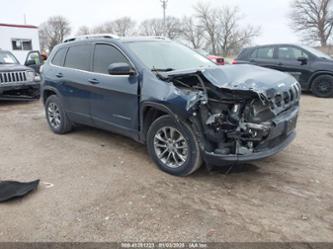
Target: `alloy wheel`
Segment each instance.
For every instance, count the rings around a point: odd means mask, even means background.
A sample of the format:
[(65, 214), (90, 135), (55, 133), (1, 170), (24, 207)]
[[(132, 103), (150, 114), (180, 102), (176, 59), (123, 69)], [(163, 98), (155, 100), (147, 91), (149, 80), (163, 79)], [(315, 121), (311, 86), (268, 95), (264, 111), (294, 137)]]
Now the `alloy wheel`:
[(175, 128), (171, 127), (164, 127), (159, 130), (154, 137), (154, 149), (156, 154), (160, 161), (168, 167), (173, 168), (178, 168), (184, 165), (189, 157), (188, 152), (189, 154), (189, 149), (188, 144), (185, 138), (181, 132)]
[(50, 103), (47, 110), (48, 112), (48, 118), (49, 122), (54, 129), (58, 129), (61, 125), (61, 121), (62, 121), (61, 117), (60, 110), (56, 103)]

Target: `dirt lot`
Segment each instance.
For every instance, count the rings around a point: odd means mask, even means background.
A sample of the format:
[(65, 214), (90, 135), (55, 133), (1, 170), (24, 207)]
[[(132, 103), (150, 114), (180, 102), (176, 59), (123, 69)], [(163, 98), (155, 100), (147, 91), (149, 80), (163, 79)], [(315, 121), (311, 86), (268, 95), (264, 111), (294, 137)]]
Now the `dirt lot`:
[[(37, 102), (25, 104), (15, 103), (0, 103), (0, 179), (5, 180), (12, 179), (26, 181), (39, 178), (43, 181), (38, 191), (24, 199), (0, 205), (0, 241), (222, 241), (333, 241), (333, 99), (320, 99), (305, 95), (302, 100), (302, 111), (298, 128), (298, 138), (286, 151), (272, 158), (249, 165), (234, 167), (228, 175), (226, 169), (210, 172), (204, 169), (189, 178), (176, 178), (160, 172), (149, 159), (145, 147), (123, 137), (90, 128), (81, 128), (66, 136), (58, 136), (51, 133), (46, 124), (41, 104)], [(50, 189), (44, 182), (55, 184)]]

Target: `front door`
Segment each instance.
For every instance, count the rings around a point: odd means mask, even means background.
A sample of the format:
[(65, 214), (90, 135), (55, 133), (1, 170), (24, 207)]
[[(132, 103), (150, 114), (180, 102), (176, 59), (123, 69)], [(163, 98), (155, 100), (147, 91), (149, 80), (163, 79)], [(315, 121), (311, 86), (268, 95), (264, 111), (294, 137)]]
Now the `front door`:
[(116, 76), (108, 74), (108, 68), (110, 64), (117, 63), (126, 63), (132, 65), (127, 57), (117, 48), (109, 44), (95, 44), (93, 59), (93, 73), (90, 81), (93, 86), (91, 92), (91, 109), (92, 117), (96, 126), (104, 129), (113, 130), (123, 134), (130, 135), (137, 132), (138, 128), (138, 104), (139, 99), (138, 92), (138, 75), (126, 75)]
[[(277, 53), (278, 59), (278, 70), (291, 74), (296, 80), (302, 84), (304, 84), (309, 81), (308, 80), (311, 74), (310, 65), (311, 62), (309, 54), (303, 50), (299, 48), (294, 46), (290, 46), (286, 45), (287, 46), (279, 46)], [(302, 61), (300, 60), (302, 57)]]
[(25, 66), (31, 67), (35, 72), (40, 73), (40, 68), (43, 63), (43, 61), (40, 53), (38, 52), (40, 51), (30, 51), (27, 55), (25, 63)]

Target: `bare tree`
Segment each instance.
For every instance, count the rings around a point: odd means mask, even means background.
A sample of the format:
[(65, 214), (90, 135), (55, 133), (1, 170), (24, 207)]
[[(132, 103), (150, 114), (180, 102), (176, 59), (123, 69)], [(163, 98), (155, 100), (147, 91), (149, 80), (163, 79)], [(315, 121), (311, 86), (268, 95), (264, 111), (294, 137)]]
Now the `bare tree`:
[(92, 27), (92, 32), (90, 32), (95, 34), (102, 33), (114, 33), (114, 25), (112, 21), (108, 22), (106, 22), (100, 25), (96, 26), (93, 29)]
[(129, 17), (125, 17), (114, 20), (106, 22), (91, 29), (90, 33), (96, 33), (94, 34), (101, 33), (111, 33), (115, 34), (119, 36), (127, 36), (131, 35), (136, 32), (135, 31), (136, 22), (134, 21)]
[(218, 14), (215, 8), (213, 8), (209, 2), (199, 2), (198, 4), (194, 6), (194, 8), (196, 12), (196, 17), (198, 18), (200, 25), (205, 32), (206, 38), (211, 47), (211, 51), (213, 54), (217, 54), (218, 34)]
[(242, 19), (242, 16), (238, 7), (231, 7), (225, 6), (225, 7), (217, 10), (218, 16), (218, 45), (219, 49), (222, 54), (227, 56), (236, 53), (243, 47), (251, 43), (252, 39), (260, 34), (260, 28), (249, 25), (247, 27), (243, 28), (240, 27), (240, 23)]
[(123, 17), (112, 22), (113, 24), (114, 33), (120, 36), (128, 36), (133, 34), (136, 24), (135, 20), (134, 22), (130, 17)]
[(139, 30), (140, 35), (149, 36), (163, 36), (163, 20), (161, 19), (146, 19), (148, 20), (144, 20), (140, 25)]
[(170, 16), (167, 16), (165, 22), (165, 34), (168, 38), (173, 39), (174, 39), (178, 38), (181, 34), (182, 31), (181, 26), (180, 20), (178, 18)]
[(260, 31), (259, 27), (250, 26), (250, 25), (245, 28), (241, 26), (242, 16), (239, 9), (236, 7), (230, 7), (226, 6), (222, 7), (214, 7), (210, 5), (210, 3), (205, 2), (201, 2), (194, 7), (196, 11), (197, 15), (196, 15), (204, 32), (207, 43), (210, 48), (213, 54), (218, 54), (229, 55), (232, 53), (236, 53), (241, 48), (246, 45), (250, 44), (255, 37), (259, 35)]
[(81, 35), (87, 35), (91, 33), (91, 32), (88, 26), (83, 26), (79, 27), (79, 28), (76, 34), (76, 35), (80, 36)]
[(41, 40), (41, 46), (50, 51), (58, 44), (62, 42), (66, 36), (67, 36), (71, 33), (71, 29), (69, 21), (65, 18), (61, 16), (53, 16), (55, 17), (50, 17), (46, 22), (41, 24), (40, 27), (39, 32)]
[(39, 29), (39, 38), (41, 51), (46, 52), (50, 51), (49, 50), (48, 41), (48, 37), (44, 29)]
[(292, 26), (294, 30), (303, 34), (305, 39), (314, 42), (320, 42), (321, 46), (326, 46), (329, 39), (331, 35), (333, 26), (333, 13), (331, 9), (332, 0), (295, 0), (292, 4), (292, 10), (290, 15)]
[(197, 49), (202, 48), (204, 40), (204, 31), (202, 27), (196, 23), (196, 22), (195, 18), (191, 16), (192, 17), (184, 17), (182, 20), (182, 30), (181, 34), (182, 38), (190, 44), (192, 48)]
[(163, 19), (148, 19), (142, 22), (139, 28), (139, 32), (141, 35), (150, 36), (161, 36), (165, 35), (167, 37), (171, 39), (174, 39), (180, 36), (181, 32), (181, 27), (180, 21), (177, 17), (168, 17), (166, 19), (165, 26), (165, 30), (164, 27)]

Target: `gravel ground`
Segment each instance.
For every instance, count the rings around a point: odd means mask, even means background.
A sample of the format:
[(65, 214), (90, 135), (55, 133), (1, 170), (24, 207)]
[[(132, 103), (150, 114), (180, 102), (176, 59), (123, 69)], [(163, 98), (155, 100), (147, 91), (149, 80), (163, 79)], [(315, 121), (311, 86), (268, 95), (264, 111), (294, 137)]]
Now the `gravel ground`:
[(40, 178), (42, 182), (38, 190), (25, 198), (0, 205), (0, 241), (100, 241), (214, 241), (224, 242), (295, 241), (324, 242), (333, 241), (333, 99), (320, 99), (305, 95), (302, 100), (302, 109), (298, 127), (298, 138), (288, 149), (276, 156), (256, 163), (233, 167), (229, 174), (229, 169), (222, 169), (209, 172), (204, 168), (192, 176), (185, 178), (172, 177), (159, 171), (148, 157), (145, 147), (124, 137), (89, 128), (80, 128), (65, 136), (58, 136), (51, 133), (46, 124), (41, 102), (21, 103), (0, 102), (0, 179), (28, 181)]

